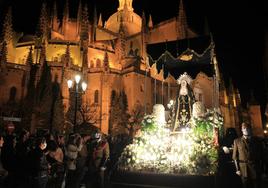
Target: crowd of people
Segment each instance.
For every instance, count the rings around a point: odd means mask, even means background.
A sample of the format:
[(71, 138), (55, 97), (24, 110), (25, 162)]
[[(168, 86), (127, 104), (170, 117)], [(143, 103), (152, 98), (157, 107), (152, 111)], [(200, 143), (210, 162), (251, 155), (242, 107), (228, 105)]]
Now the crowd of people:
[(82, 134), (74, 133), (67, 136), (69, 137), (59, 134), (40, 134), (31, 135), (27, 130), (23, 130), (16, 134), (0, 134), (0, 154), (1, 158), (0, 163), (0, 187), (37, 188), (60, 188), (64, 187), (69, 188), (77, 188), (83, 186), (87, 188), (95, 187), (93, 188), (104, 187), (104, 173), (108, 173), (106, 169), (109, 164), (110, 156), (114, 156), (110, 152), (110, 145), (108, 141), (107, 136), (98, 131), (91, 134)]
[[(101, 188), (106, 187), (104, 182), (108, 182), (109, 176), (116, 164), (118, 158), (126, 145), (131, 142), (131, 138), (126, 135), (119, 135), (115, 137), (108, 137), (99, 131), (88, 134), (73, 133), (67, 136), (62, 134), (38, 133), (32, 135), (26, 130), (22, 130), (15, 133), (13, 132), (0, 132), (0, 188), (79, 188), (83, 187), (88, 188)], [(221, 180), (218, 187), (230, 187), (257, 188), (261, 187), (261, 178), (265, 176), (268, 180), (268, 143), (267, 139), (261, 139), (253, 136), (250, 125), (243, 123), (241, 126), (242, 137), (239, 137), (234, 128), (227, 129), (224, 139), (222, 140), (219, 154), (219, 173)]]

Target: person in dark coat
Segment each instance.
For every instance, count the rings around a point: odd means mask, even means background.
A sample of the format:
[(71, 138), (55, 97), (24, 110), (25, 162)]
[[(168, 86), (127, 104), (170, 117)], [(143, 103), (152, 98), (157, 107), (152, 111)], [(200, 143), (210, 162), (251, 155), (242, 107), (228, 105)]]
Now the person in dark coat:
[(1, 150), (3, 146), (4, 142), (4, 139), (2, 135), (0, 133), (0, 187), (3, 187), (4, 185), (5, 180), (8, 174), (8, 172), (3, 166), (1, 158)]
[(42, 138), (38, 138), (36, 142), (36, 148), (29, 153), (29, 159), (30, 171), (32, 179), (32, 184), (31, 184), (33, 188), (46, 188), (46, 187), (48, 180), (49, 169), (49, 165), (46, 158), (46, 154), (44, 152), (47, 146), (46, 140), (43, 136)]
[(82, 146), (81, 142), (81, 138), (79, 134), (73, 134), (75, 135), (70, 135), (66, 151), (66, 166), (67, 170), (66, 181), (66, 188), (75, 188), (78, 177), (77, 176), (77, 162), (78, 152), (81, 151)]
[(88, 177), (88, 182), (86, 183), (86, 187), (89, 188), (100, 188), (104, 187), (104, 176), (106, 168), (107, 161), (109, 160), (110, 154), (110, 149), (109, 144), (107, 140), (104, 135), (100, 132), (97, 132), (94, 136), (93, 140), (91, 142), (89, 149), (89, 164)]
[(7, 135), (5, 138), (5, 142), (4, 142), (1, 154), (1, 158), (3, 166), (8, 172), (8, 175), (6, 181), (7, 182), (7, 186), (13, 188), (13, 187), (17, 187), (16, 177), (17, 171), (17, 161), (15, 149), (16, 143), (16, 139), (15, 135)]
[(243, 123), (242, 124), (241, 129), (243, 136), (234, 140), (233, 156), (232, 157), (235, 162), (236, 166), (236, 174), (240, 176), (242, 181), (243, 187), (246, 188), (259, 188), (261, 185), (261, 172), (262, 150), (262, 145), (259, 139), (255, 137), (253, 137), (252, 132), (251, 126), (249, 124)]
[(29, 138), (29, 132), (26, 130), (22, 130), (20, 134), (19, 133), (18, 141), (16, 145), (16, 156), (18, 163), (17, 170), (16, 179), (19, 185), (19, 187), (27, 187), (29, 173), (27, 170), (27, 160), (28, 152), (30, 151)]

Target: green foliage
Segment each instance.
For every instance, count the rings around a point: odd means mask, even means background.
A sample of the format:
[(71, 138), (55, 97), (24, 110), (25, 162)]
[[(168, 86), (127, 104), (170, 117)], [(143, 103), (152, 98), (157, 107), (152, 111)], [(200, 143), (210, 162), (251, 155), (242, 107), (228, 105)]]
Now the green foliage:
[(195, 125), (195, 127), (193, 129), (194, 134), (197, 138), (202, 139), (202, 137), (206, 137), (211, 138), (213, 137), (213, 128), (211, 124), (207, 121), (203, 120), (196, 120)]
[(218, 152), (216, 147), (214, 145), (213, 147), (214, 137), (213, 126), (209, 121), (205, 120), (195, 120), (195, 126), (193, 129), (193, 139), (195, 142), (194, 148), (195, 152), (191, 158), (195, 163), (195, 171), (200, 172), (202, 172), (202, 174), (207, 174), (207, 175), (216, 173), (217, 168)]
[(152, 132), (156, 131), (157, 127), (156, 123), (154, 121), (152, 116), (146, 116), (142, 122), (141, 126), (141, 130), (147, 132)]

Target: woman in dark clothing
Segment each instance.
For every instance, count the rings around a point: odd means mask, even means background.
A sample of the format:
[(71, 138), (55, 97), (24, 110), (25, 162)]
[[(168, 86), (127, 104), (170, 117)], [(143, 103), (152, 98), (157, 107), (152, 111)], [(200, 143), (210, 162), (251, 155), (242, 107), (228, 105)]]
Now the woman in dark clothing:
[(66, 188), (75, 188), (78, 177), (77, 176), (77, 167), (76, 163), (77, 163), (78, 152), (81, 151), (82, 146), (81, 142), (81, 138), (80, 135), (76, 134), (72, 135), (70, 135), (66, 151), (66, 165), (67, 169), (66, 184)]
[(0, 133), (0, 187), (3, 187), (4, 186), (5, 178), (7, 177), (8, 173), (6, 169), (4, 169), (1, 158), (1, 150), (3, 146), (4, 142), (4, 139), (2, 135)]
[(46, 187), (48, 180), (48, 174), (49, 166), (46, 158), (46, 154), (44, 152), (47, 146), (45, 138), (38, 138), (36, 142), (36, 148), (30, 152), (29, 157), (30, 160), (29, 163), (31, 166), (30, 170), (31, 168), (32, 186), (34, 188), (46, 188)]
[(1, 156), (2, 163), (4, 168), (8, 171), (8, 175), (6, 180), (7, 182), (8, 187), (14, 188), (12, 187), (17, 187), (16, 176), (15, 176), (17, 173), (17, 163), (15, 149), (16, 143), (16, 139), (14, 135), (7, 135), (5, 139), (5, 141), (3, 145)]

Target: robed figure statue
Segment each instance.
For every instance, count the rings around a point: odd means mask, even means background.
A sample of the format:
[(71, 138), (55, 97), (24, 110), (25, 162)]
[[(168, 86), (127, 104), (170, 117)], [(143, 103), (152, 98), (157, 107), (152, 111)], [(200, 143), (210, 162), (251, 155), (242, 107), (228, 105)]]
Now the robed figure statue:
[(193, 91), (191, 87), (191, 85), (192, 79), (186, 72), (178, 78), (177, 82), (179, 85), (177, 94), (176, 99), (175, 106), (175, 120), (172, 122), (174, 122), (173, 129), (174, 132), (179, 130), (179, 129), (187, 127), (189, 125), (187, 125), (191, 117), (192, 113), (192, 109), (194, 102), (195, 104), (195, 99)]

